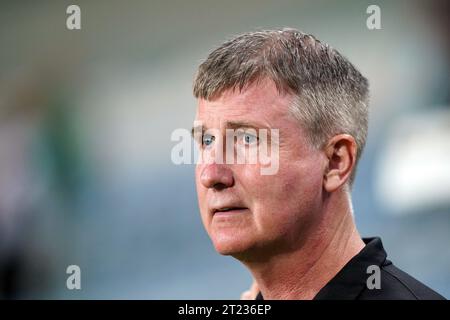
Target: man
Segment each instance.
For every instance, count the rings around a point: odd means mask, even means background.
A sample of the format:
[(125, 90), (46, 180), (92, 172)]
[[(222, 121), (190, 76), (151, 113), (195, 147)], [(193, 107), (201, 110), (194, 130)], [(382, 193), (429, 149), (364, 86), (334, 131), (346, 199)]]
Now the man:
[[(220, 254), (233, 256), (244, 264), (251, 272), (255, 281), (253, 288), (259, 299), (440, 299), (444, 298), (395, 267), (387, 259), (379, 238), (362, 239), (354, 223), (350, 192), (356, 166), (365, 144), (368, 124), (368, 82), (353, 65), (335, 50), (311, 36), (292, 29), (247, 33), (228, 41), (212, 52), (200, 66), (194, 82), (194, 94), (198, 101), (194, 135), (200, 146), (202, 161), (196, 165), (196, 184), (202, 221), (216, 249)], [(223, 154), (243, 154), (246, 161), (250, 150), (260, 150), (262, 143), (271, 145), (270, 161), (278, 163), (276, 172), (262, 175), (262, 169), (269, 163), (261, 161), (238, 163), (223, 160)], [(269, 142), (256, 133), (270, 132)], [(233, 132), (230, 149), (229, 130)]]

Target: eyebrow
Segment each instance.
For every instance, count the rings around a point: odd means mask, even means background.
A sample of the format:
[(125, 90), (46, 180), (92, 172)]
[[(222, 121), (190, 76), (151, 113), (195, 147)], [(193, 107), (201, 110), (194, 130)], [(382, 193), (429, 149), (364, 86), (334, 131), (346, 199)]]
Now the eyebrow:
[[(266, 126), (251, 122), (243, 121), (227, 121), (224, 126), (228, 129), (249, 128), (256, 129), (254, 130), (263, 129), (268, 129), (270, 133), (270, 128)], [(204, 129), (204, 126), (200, 125), (202, 126), (196, 126), (192, 127), (191, 132), (191, 136), (194, 137), (194, 131), (196, 131), (202, 129), (202, 133), (208, 130), (208, 128)]]

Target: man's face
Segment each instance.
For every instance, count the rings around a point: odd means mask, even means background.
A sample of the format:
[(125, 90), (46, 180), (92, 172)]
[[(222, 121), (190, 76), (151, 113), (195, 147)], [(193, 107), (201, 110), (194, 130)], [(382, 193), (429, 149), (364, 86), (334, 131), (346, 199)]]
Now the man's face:
[[(226, 91), (219, 97), (211, 101), (199, 99), (196, 120), (201, 122), (204, 130), (215, 129), (214, 138), (204, 137), (203, 153), (213, 158), (222, 151), (225, 157), (225, 145), (226, 129), (232, 124), (243, 123), (256, 129), (279, 129), (279, 145), (269, 146), (279, 148), (279, 169), (274, 175), (262, 175), (260, 170), (263, 164), (259, 162), (242, 164), (213, 163), (205, 161), (196, 165), (196, 184), (202, 221), (218, 253), (244, 258), (259, 257), (269, 252), (284, 250), (293, 250), (301, 241), (307, 228), (320, 211), (325, 157), (321, 150), (316, 150), (308, 144), (305, 134), (298, 122), (289, 115), (288, 108), (292, 100), (292, 95), (279, 95), (273, 81), (262, 81), (241, 92), (237, 91)], [(235, 148), (252, 148), (255, 142), (248, 137), (238, 138)]]

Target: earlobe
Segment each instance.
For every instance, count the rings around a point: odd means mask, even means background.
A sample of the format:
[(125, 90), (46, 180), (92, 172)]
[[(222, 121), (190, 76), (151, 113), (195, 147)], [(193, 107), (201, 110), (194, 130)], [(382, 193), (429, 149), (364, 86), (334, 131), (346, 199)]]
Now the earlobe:
[(328, 192), (334, 192), (348, 181), (354, 168), (356, 156), (356, 142), (352, 136), (346, 134), (343, 134), (332, 137), (324, 150), (328, 161), (327, 168), (324, 173), (324, 189)]
[(327, 192), (333, 192), (335, 191), (342, 185), (341, 180), (337, 173), (336, 174), (336, 170), (331, 170), (326, 175), (324, 181), (324, 187)]

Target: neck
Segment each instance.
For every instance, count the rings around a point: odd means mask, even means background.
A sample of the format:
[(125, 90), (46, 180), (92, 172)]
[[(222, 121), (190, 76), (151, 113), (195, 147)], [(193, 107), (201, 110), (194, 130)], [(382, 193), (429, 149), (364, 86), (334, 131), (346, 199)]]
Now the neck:
[(241, 261), (248, 267), (257, 283), (265, 299), (312, 299), (345, 265), (350, 259), (360, 252), (364, 245), (354, 223), (349, 195), (343, 191), (339, 198), (337, 194), (332, 195), (325, 204), (317, 222), (312, 224), (302, 241), (301, 245), (296, 249), (271, 256), (261, 261)]

